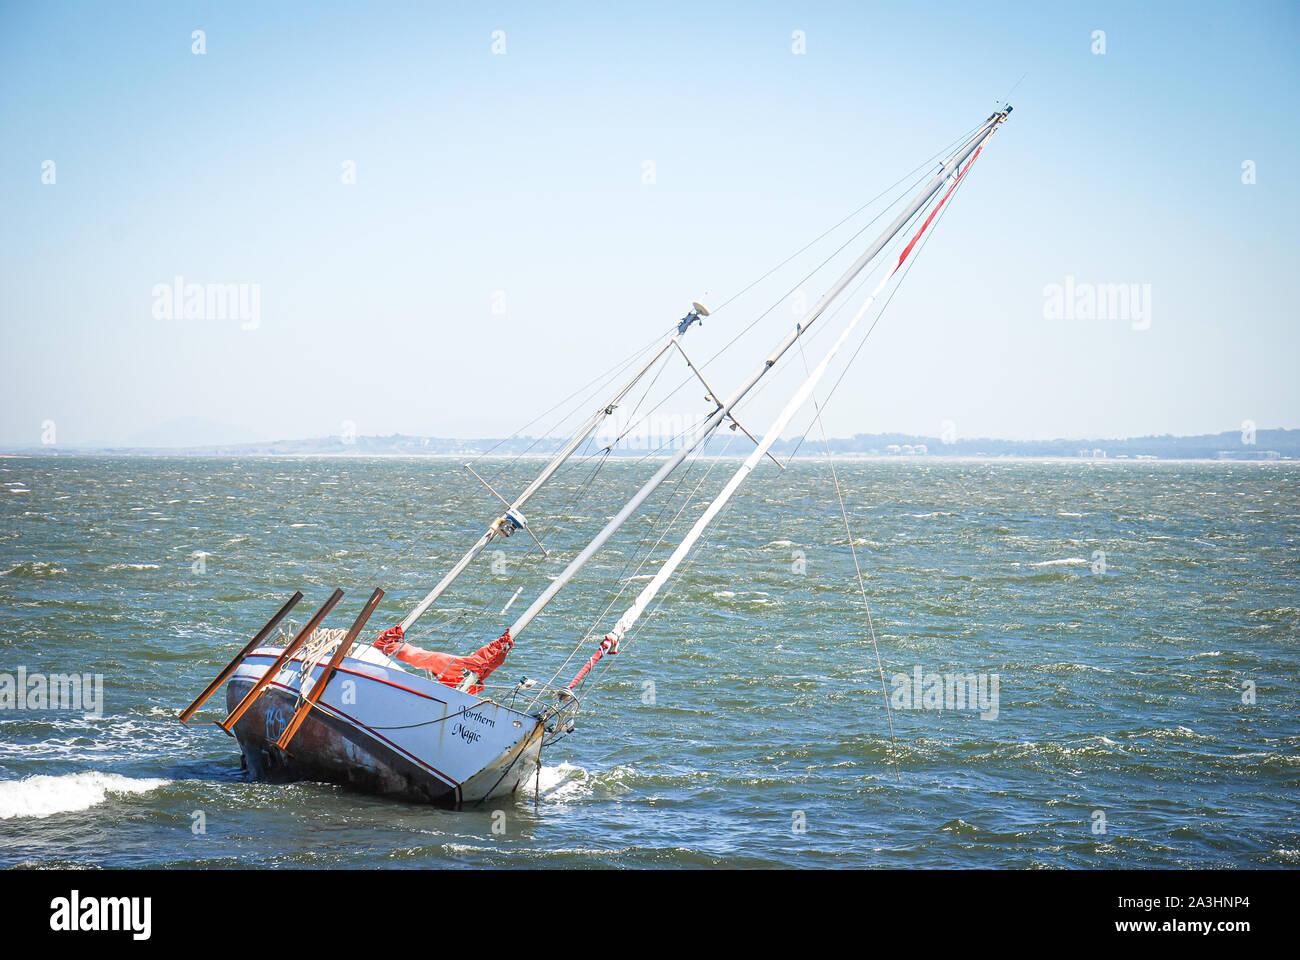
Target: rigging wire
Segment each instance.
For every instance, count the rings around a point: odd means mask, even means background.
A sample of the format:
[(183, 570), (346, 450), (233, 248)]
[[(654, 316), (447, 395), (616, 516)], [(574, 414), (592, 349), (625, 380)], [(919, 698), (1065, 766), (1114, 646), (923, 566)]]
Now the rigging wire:
[[(955, 145), (966, 140), (984, 124), (976, 125), (950, 142), (887, 188), (792, 255), (723, 303), (716, 313), (828, 236), (841, 226), (888, 194), (919, 171), (925, 171), (894, 199), (791, 287), (698, 367), (701, 372), (733, 346), (778, 306), (824, 268), (886, 213), (908, 196), (926, 180), (935, 159), (944, 155)], [(696, 378), (693, 374), (686, 376), (664, 399), (664, 403)], [(641, 420), (629, 426), (624, 435), (639, 425)]]
[[(851, 220), (878, 200), (887, 195), (889, 192), (909, 178), (916, 170), (920, 170), (929, 166), (934, 158), (930, 158), (919, 165), (911, 172), (898, 180), (887, 189), (859, 207), (854, 211), (817, 237), (794, 254), (787, 258), (741, 290), (725, 301), (714, 312), (716, 313), (765, 280), (839, 228)], [(712, 355), (704, 364), (700, 365), (702, 368), (715, 360), (733, 346), (739, 339), (772, 311), (776, 306), (790, 295), (795, 290), (797, 290), (800, 284), (804, 283), (822, 269), (841, 252), (875, 222), (879, 220), (885, 213), (899, 202), (903, 198), (901, 196), (889, 204), (874, 217), (854, 233), (850, 238), (827, 257), (811, 271), (793, 288), (773, 303), (761, 314), (752, 321), (741, 331), (719, 350)], [(659, 339), (657, 337), (656, 340), (632, 354), (624, 361), (620, 364), (616, 364), (607, 374), (598, 376), (583, 386), (574, 391), (567, 397), (557, 403), (547, 410), (540, 414), (514, 435), (517, 436), (534, 425), (592, 385), (595, 384), (603, 385), (603, 382), (607, 382), (619, 373), (623, 371)], [(722, 454), (718, 454), (714, 459), (705, 474), (697, 484), (695, 489), (690, 492), (679, 511), (674, 517), (672, 523), (675, 523), (681, 512), (687, 508), (692, 501), (696, 492), (699, 488), (699, 484), (705, 480), (712, 471), (713, 468), (721, 458)], [(579, 495), (584, 494), (605, 462), (614, 444), (610, 444), (605, 450), (596, 468), (579, 490)], [(633, 409), (634, 414), (643, 404), (665, 369), (668, 367), (666, 361), (655, 375), (650, 384), (642, 394), (636, 405)], [(635, 422), (637, 426), (656, 409), (660, 408), (669, 399), (676, 394), (679, 390), (693, 379), (693, 377), (687, 377), (675, 388), (663, 400), (658, 403), (644, 416)], [(670, 523), (669, 527), (665, 529), (664, 533), (660, 536), (659, 541), (647, 551), (636, 568), (638, 572), (642, 569), (653, 553), (662, 543), (668, 532), (671, 528), (672, 524)], [(499, 441), (486, 451), (473, 458), (470, 462), (476, 463), (496, 450), (510, 437)], [(542, 436), (533, 440), (533, 442), (525, 449), (524, 453), (519, 454), (509, 461), (509, 465), (515, 464), (525, 455), (530, 451), (535, 448), (542, 438)], [(606, 614), (608, 610), (623, 592), (631, 581), (629, 580), (624, 582), (623, 586), (610, 603), (610, 607), (606, 608)], [(571, 417), (574, 414), (571, 412), (560, 419), (555, 425), (552, 430)], [(464, 612), (451, 618), (445, 625), (449, 624), (464, 617)], [(529, 555), (537, 548), (533, 544), (524, 555), (524, 559)], [(969, 135), (973, 130), (978, 129), (978, 125), (969, 132), (953, 142), (958, 142)], [(513, 585), (513, 581), (508, 581), (502, 592), (508, 591), (509, 587)], [(933, 157), (938, 157), (946, 150), (950, 149), (950, 146), (936, 153)], [(698, 453), (693, 453), (692, 463), (696, 462), (699, 455)], [(702, 446), (711, 442), (711, 439), (706, 438), (703, 442)], [(731, 441), (730, 439), (724, 448), (724, 451), (729, 448)], [(760, 386), (759, 392), (761, 392), (761, 387), (768, 386), (766, 382)], [(619, 439), (627, 434), (631, 428), (623, 433)], [(660, 517), (662, 517), (664, 510), (660, 509)], [(475, 617), (470, 623), (475, 622), (479, 617)], [(668, 502), (671, 503), (672, 498), (668, 498)], [(802, 350), (803, 346), (801, 341), (800, 345)], [(569, 659), (572, 659), (573, 654), (571, 654)], [(595, 389), (601, 389), (599, 385)], [(647, 457), (653, 454), (646, 454)], [(842, 308), (843, 303), (839, 304)], [(647, 459), (644, 456), (642, 460)], [(684, 481), (686, 477), (681, 478)], [(660, 449), (665, 446), (661, 445)], [(820, 332), (819, 328), (816, 332)], [(566, 664), (570, 661), (566, 660)], [(602, 613), (602, 618), (605, 613)]]
[[(867, 201), (791, 255), (731, 296), (711, 312), (712, 317), (791, 262), (914, 176), (919, 171), (925, 171), (900, 195), (860, 228), (847, 240), (798, 281), (795, 285), (775, 300), (762, 312), (697, 368), (702, 371), (732, 347), (757, 324), (767, 317), (776, 307), (810, 279), (887, 212), (924, 181), (935, 159), (944, 155), (955, 145), (964, 141), (984, 124), (974, 126), (951, 141), (874, 197)], [(694, 375), (688, 375), (649, 412), (663, 405), (694, 379)], [(645, 418), (630, 423), (627, 429), (616, 438), (615, 442), (622, 439), (648, 417), (648, 412)]]
[[(951, 203), (940, 212), (932, 230), (923, 237), (915, 255), (906, 266), (898, 283), (893, 286), (879, 313), (863, 335), (861, 340), (826, 396), (827, 404), (834, 394), (884, 314), (885, 310), (898, 292), (907, 276), (920, 258), (922, 252), (937, 231), (938, 226), (953, 204)], [(963, 184), (969, 177), (968, 173), (959, 182), (953, 194), (953, 202), (960, 192)], [(806, 438), (807, 432), (812, 426), (812, 421), (790, 457), (793, 457)]]
[[(898, 764), (897, 749), (891, 707), (884, 676), (883, 665), (875, 632), (863, 576), (849, 520), (842, 490), (821, 412), (821, 408), (814, 389), (811, 398), (816, 414), (816, 421), (820, 427), (828, 459), (829, 466), (845, 530), (846, 540), (852, 557), (856, 579), (861, 596), (878, 667), (890, 734), (891, 753), (896, 779), (901, 781)], [(806, 374), (812, 376), (805, 351), (800, 343), (800, 353)]]
[[(823, 404), (818, 401), (814, 391), (812, 398), (816, 422), (820, 428), (837, 497), (867, 622), (877, 665), (890, 733), (891, 752), (896, 779), (900, 779), (897, 747), (890, 703), (884, 673), (883, 666), (864, 580), (852, 532), (842, 489), (839, 483), (832, 450), (822, 416)], [(937, 233), (939, 224), (955, 202), (963, 184), (960, 180), (951, 197), (952, 202), (940, 212), (932, 231), (924, 237), (915, 257), (907, 267), (845, 366), (826, 398), (827, 403), (851, 367), (913, 266), (919, 261), (931, 237)], [(807, 371), (808, 363), (801, 344), (801, 354)]]
[[(701, 372), (727, 351), (790, 296), (797, 291), (890, 210), (904, 199), (929, 176), (927, 160), (925, 166), (927, 171), (914, 181), (909, 188), (892, 201), (844, 242), (765, 309), (721, 348), (696, 368)], [(665, 401), (678, 393), (684, 386), (697, 380), (696, 374), (689, 374), (665, 397)], [(627, 432), (639, 425), (639, 421), (629, 427)]]
[[(581, 486), (576, 495), (556, 516), (571, 516), (576, 507), (586, 495), (591, 485), (612, 453), (613, 444), (603, 447), (596, 453), (588, 454), (578, 462), (578, 466), (590, 462), (590, 458), (599, 457), (597, 465)], [(668, 437), (658, 446), (644, 454), (629, 464), (629, 468), (634, 467), (684, 439), (688, 433), (693, 433), (698, 426), (694, 424), (687, 424), (680, 431)], [(488, 612), (496, 609), (502, 599), (518, 581), (517, 577), (506, 581), (492, 599), (485, 604), (464, 624), (468, 627), (477, 622)], [(676, 477), (672, 492), (651, 526), (658, 523), (676, 495), (676, 490), (689, 474), (689, 469), (684, 476)], [(537, 550), (537, 544), (530, 544), (520, 561), (527, 558)], [(447, 625), (464, 617), (470, 612), (466, 610), (447, 621)], [(555, 527), (540, 529), (541, 536), (549, 536)], [(589, 438), (588, 445), (594, 441)]]
[(943, 155), (958, 143), (968, 138), (984, 124), (980, 123), (974, 126), (897, 180), (879, 194), (866, 202), (804, 246), (722, 303), (717, 309), (719, 311), (785, 266), (883, 197), (923, 168), (928, 168), (936, 158)]
[[(535, 542), (531, 542), (525, 552), (517, 560), (517, 572), (510, 577), (484, 602), (479, 604), (479, 608), (469, 620), (464, 623), (465, 630), (460, 632), (465, 633), (486, 616), (495, 614), (503, 599), (529, 570), (522, 564), (539, 549)], [(608, 456), (607, 451), (600, 458), (586, 478), (570, 496), (556, 517), (568, 517), (573, 515), (577, 508), (585, 499)], [(539, 532), (548, 538), (557, 529), (555, 525), (541, 528)]]
[[(632, 556), (627, 560), (619, 577), (616, 581), (621, 584), (602, 612), (597, 617), (553, 675), (551, 682), (555, 682), (559, 675), (588, 641), (591, 633), (623, 594), (650, 560), (654, 553), (662, 544), (684, 510), (688, 508), (702, 484), (709, 476), (716, 465), (725, 455), (735, 437), (734, 432), (721, 451), (714, 456), (705, 474), (691, 491), (668, 525), (663, 531), (656, 542), (647, 548), (634, 549)], [(651, 524), (651, 529), (655, 528), (675, 501), (678, 494), (685, 484), (694, 466), (703, 455), (704, 449), (711, 440), (705, 440), (691, 455), (686, 473), (680, 476), (674, 485), (672, 494), (665, 498), (658, 513)], [(843, 299), (828, 312), (826, 319), (832, 319), (851, 302), (864, 285), (891, 260), (891, 256), (883, 256), (865, 274), (856, 280), (849, 296)], [(693, 428), (688, 427), (682, 431), (666, 440), (655, 450), (649, 452), (637, 460), (634, 465), (639, 463), (674, 443)], [(756, 397), (775, 381), (769, 379), (760, 384), (750, 397)], [(906, 237), (900, 237), (894, 241), (889, 249), (895, 252), (905, 241)], [(823, 324), (808, 334), (810, 341), (829, 325)], [(662, 406), (673, 394), (669, 394), (647, 413), (647, 415)], [(917, 219), (924, 215), (924, 211), (939, 201), (935, 198), (919, 212)], [(817, 269), (822, 269), (831, 258), (827, 258)], [(656, 607), (662, 604), (662, 598)], [(612, 449), (612, 444), (606, 450)], [(629, 570), (633, 571), (629, 577)], [(879, 219), (879, 213), (875, 219)], [(635, 569), (631, 566), (635, 563)]]
[[(561, 673), (565, 671), (573, 658), (592, 638), (597, 627), (640, 574), (655, 552), (662, 544), (685, 510), (690, 506), (699, 490), (736, 437), (734, 433), (718, 454), (714, 456), (704, 474), (684, 499), (681, 506), (664, 528), (656, 542), (647, 548), (635, 550), (625, 565), (617, 581), (621, 585), (602, 611), (596, 616), (566, 659), (557, 668), (549, 683), (554, 684)], [(678, 493), (676, 487), (684, 484), (701, 457), (697, 447), (687, 472), (680, 478), (671, 496), (667, 498), (650, 527), (656, 526)], [(631, 566), (639, 555), (640, 559), (635, 568)]]
[[(489, 456), (503, 444), (519, 436), (569, 402), (594, 386), (593, 393), (601, 389), (603, 385), (624, 371), (663, 339), (675, 327), (675, 323), (653, 339), (578, 388), (546, 410), (540, 413), (522, 427), (509, 436), (500, 439), (487, 450), (479, 454), (470, 461), (472, 465)], [(577, 410), (572, 409), (558, 422), (562, 423)]]
[[(905, 235), (894, 239), (873, 267), (857, 280), (847, 296), (828, 312), (826, 319), (832, 319), (849, 304), (869, 281), (871, 277), (887, 263), (891, 262), (906, 241)], [(649, 611), (634, 625), (632, 630), (622, 641), (628, 645), (637, 637), (648, 622), (653, 619), (663, 605), (673, 593), (678, 583), (695, 563), (701, 552), (697, 549), (688, 556), (679, 570), (679, 576), (669, 583), (666, 590), (660, 594)], [(600, 669), (606, 662), (602, 659), (586, 690), (585, 701), (592, 704), (595, 691), (605, 676), (604, 670)], [(828, 325), (813, 331), (812, 335), (803, 332), (797, 340), (802, 341), (804, 336), (809, 336), (809, 343), (823, 329), (830, 329)], [(766, 380), (757, 387), (752, 396), (757, 396), (774, 381)], [(709, 472), (721, 460), (726, 451), (726, 447), (713, 460)], [(938, 201), (936, 197), (925, 208), (918, 212), (917, 220)], [(732, 505), (729, 501), (719, 514), (718, 519), (727, 514)], [(600, 619), (604, 618), (613, 604), (612, 600), (610, 604), (602, 613)], [(662, 537), (650, 550), (657, 549), (662, 542)], [(705, 537), (698, 546), (703, 547), (709, 540)], [(584, 636), (579, 646), (588, 642), (588, 636)], [(573, 654), (570, 655), (565, 664), (571, 661)], [(594, 632), (589, 628), (588, 635)]]
[[(961, 181), (958, 181), (957, 186), (952, 195), (953, 202), (948, 204), (941, 210), (934, 224), (934, 229), (926, 233), (914, 256), (905, 268), (897, 283), (893, 285), (890, 293), (827, 396), (827, 403), (861, 351), (867, 339), (877, 326), (911, 270), (919, 260), (931, 237), (937, 233), (939, 224), (955, 202), (956, 193), (960, 193)], [(897, 749), (892, 719), (892, 711), (889, 704), (883, 671), (883, 661), (880, 654), (864, 583), (848, 519), (842, 492), (836, 476), (835, 483), (859, 585), (867, 615), (869, 629), (885, 698), (890, 730), (891, 744), (896, 777), (899, 777), (897, 758)], [(624, 642), (628, 643), (636, 637), (646, 622), (654, 617), (664, 602), (672, 593), (680, 576), (685, 574), (687, 568), (693, 565), (699, 553), (698, 549), (687, 558), (677, 577), (668, 586), (668, 590), (658, 597), (652, 609), (633, 628), (631, 635), (624, 638)], [(587, 688), (585, 700), (590, 706), (596, 689), (604, 678), (606, 671), (599, 669), (605, 663), (604, 659), (598, 664), (597, 676), (592, 677), (591, 685)], [(814, 422), (810, 422), (796, 448), (796, 454), (811, 428)], [(821, 407), (814, 398), (814, 405), (817, 411), (815, 421), (821, 423)], [(936, 196), (927, 207), (932, 209), (936, 203), (942, 202)], [(837, 307), (836, 312), (847, 302), (853, 300), (851, 295)], [(729, 502), (716, 519), (727, 512), (731, 504)], [(865, 279), (858, 283), (854, 293), (861, 289)], [(795, 341), (800, 343), (802, 354), (802, 336)], [(889, 262), (889, 258), (882, 258), (882, 262)], [(807, 369), (806, 354), (803, 360)], [(832, 471), (834, 477), (834, 466), (832, 461)], [(829, 442), (827, 438), (827, 447), (829, 453)], [(901, 239), (894, 249), (902, 243)], [(824, 424), (822, 434), (825, 438)], [(961, 180), (968, 179), (964, 175)], [(789, 459), (793, 459), (793, 453)]]
[[(586, 394), (585, 398), (574, 405), (550, 427), (544, 430), (527, 445), (524, 450), (517, 454), (506, 462), (505, 468), (512, 467), (544, 441), (554, 437), (560, 426), (582, 411), (589, 410), (594, 398), (607, 392), (609, 385), (634, 364), (640, 357), (650, 351), (646, 348), (634, 355), (619, 367), (603, 377), (600, 383)], [(560, 445), (573, 438), (574, 434), (560, 438)], [(486, 453), (476, 458), (474, 462), (483, 459)], [(493, 449), (506, 441), (501, 440)]]
[[(792, 254), (738, 291), (710, 312), (712, 317), (771, 276), (888, 194), (919, 171), (930, 167), (935, 159), (943, 155), (955, 145), (973, 134), (982, 124), (977, 124), (923, 161), (876, 196), (867, 201)], [(507, 437), (501, 439), (486, 451), (479, 454), (470, 462), (475, 463), (488, 456), (506, 442), (519, 436), (592, 385), (610, 379), (627, 368), (633, 362), (662, 339), (661, 335), (580, 387)], [(783, 295), (701, 366), (701, 369), (727, 350), (783, 300), (824, 266), (899, 200), (895, 200), (879, 214), (861, 228), (858, 232), (807, 275), (790, 291)]]
[[(919, 171), (930, 167), (936, 159), (970, 136), (983, 124), (974, 126), (951, 141), (874, 197), (867, 201), (791, 255), (770, 269), (711, 311), (714, 316), (727, 306), (768, 278), (888, 194)], [(503, 438), (486, 451), (469, 461), (475, 463), (489, 455), (510, 439), (517, 437), (592, 385), (615, 376), (662, 339), (661, 335), (636, 351), (623, 361), (614, 365), (607, 373), (599, 375), (536, 417), (509, 437)], [(823, 267), (889, 209), (899, 201), (895, 200), (808, 274), (793, 288), (776, 301), (737, 334), (708, 360), (699, 366), (702, 369), (725, 352), (795, 290)], [(518, 462), (518, 455), (511, 462)], [(689, 378), (681, 384), (689, 382)]]

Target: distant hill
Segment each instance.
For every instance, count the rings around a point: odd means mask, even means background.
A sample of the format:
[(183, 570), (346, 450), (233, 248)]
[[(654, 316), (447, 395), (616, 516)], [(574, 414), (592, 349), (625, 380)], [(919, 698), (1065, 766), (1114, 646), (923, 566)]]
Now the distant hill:
[[(1117, 459), (1271, 459), (1300, 458), (1300, 430), (1269, 429), (1256, 431), (1252, 443), (1245, 443), (1241, 431), (1178, 437), (1170, 435), (1117, 439), (1067, 439), (1016, 441), (987, 438), (956, 438), (946, 442), (938, 437), (922, 437), (900, 434), (859, 434), (850, 439), (831, 440), (833, 452), (887, 455), (912, 455), (975, 457), (1079, 457)], [(796, 444), (784, 443), (779, 448), (788, 455)]]
[(252, 443), (256, 438), (256, 434), (247, 429), (199, 417), (185, 417), (155, 426), (129, 437), (125, 446), (132, 448), (188, 448), (214, 446), (225, 446)]
[[(1300, 430), (1262, 429), (1254, 433), (1254, 443), (1246, 443), (1239, 431), (1180, 437), (1167, 435), (1120, 439), (1066, 439), (1022, 441), (931, 437), (892, 433), (859, 435), (829, 441), (833, 452), (840, 455), (891, 457), (1054, 457), (1100, 459), (1224, 459), (1229, 460), (1300, 459)], [(263, 442), (218, 442), (200, 446), (174, 446), (165, 442), (115, 447), (69, 447), (59, 446), (8, 448), (2, 452), (33, 455), (82, 454), (160, 456), (231, 456), (238, 457), (336, 455), (349, 456), (432, 456), (473, 457), (490, 453), (503, 456), (544, 455), (557, 451), (564, 441), (552, 438), (454, 439), (395, 434), (388, 436), (331, 437)], [(812, 458), (824, 452), (822, 440), (810, 436), (805, 441), (785, 440), (774, 445), (773, 452), (780, 459), (798, 453)], [(728, 454), (742, 456), (754, 448), (748, 437), (723, 431), (706, 445), (705, 453), (719, 453), (729, 440)], [(644, 443), (615, 447), (614, 456), (642, 457), (651, 452)]]

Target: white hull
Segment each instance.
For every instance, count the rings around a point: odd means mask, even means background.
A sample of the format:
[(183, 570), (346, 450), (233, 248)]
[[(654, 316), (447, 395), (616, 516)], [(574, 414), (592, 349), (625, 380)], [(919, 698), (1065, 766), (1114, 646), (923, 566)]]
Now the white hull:
[[(314, 779), (348, 784), (368, 791), (450, 806), (473, 804), (510, 796), (537, 773), (545, 728), (540, 706), (534, 703), (535, 716), (407, 672), (367, 645), (342, 661), (323, 694), (284, 752), (275, 745), (298, 706), (304, 663), (300, 656), (288, 661), (232, 730), (254, 776), (272, 779)], [(232, 709), (283, 652), (279, 647), (259, 647), (246, 656), (229, 680), (226, 699)], [(308, 669), (307, 690), (326, 667), (315, 662)]]

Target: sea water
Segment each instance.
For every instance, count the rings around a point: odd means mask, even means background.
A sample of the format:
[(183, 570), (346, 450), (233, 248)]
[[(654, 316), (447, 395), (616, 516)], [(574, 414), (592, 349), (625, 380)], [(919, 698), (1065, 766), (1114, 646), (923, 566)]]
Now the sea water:
[[(605, 659), (585, 685), (576, 732), (545, 751), (543, 768), (522, 795), (477, 810), (449, 811), (360, 794), (335, 785), (249, 783), (233, 740), (218, 729), (223, 693), (185, 728), (174, 717), (295, 589), (303, 589), (302, 619), (338, 585), (347, 593), (331, 624), (349, 623), (375, 585), (388, 591), (369, 632), (395, 624), (492, 520), (496, 503), (456, 462), (434, 459), (0, 458), (0, 866), (628, 866), (1282, 867), (1300, 865), (1300, 695), (1297, 688), (1300, 581), (1300, 464), (1276, 463), (836, 461), (871, 616), (869, 623), (826, 462), (758, 469), (616, 657)], [(545, 559), (524, 533), (496, 543), (419, 624), (413, 642), (465, 653), (497, 635), (657, 464), (614, 460), (569, 468), (524, 511), (551, 555)], [(735, 464), (695, 463), (646, 507), (527, 630), (494, 681), (569, 679)], [(501, 491), (519, 491), (539, 462), (484, 460), (474, 466)], [(74, 676), (100, 682), (101, 709), (54, 679)]]

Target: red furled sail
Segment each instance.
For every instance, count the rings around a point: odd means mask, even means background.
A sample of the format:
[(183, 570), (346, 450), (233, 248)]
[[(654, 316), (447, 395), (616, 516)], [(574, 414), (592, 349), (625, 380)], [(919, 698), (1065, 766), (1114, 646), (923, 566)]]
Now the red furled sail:
[(399, 625), (383, 632), (374, 644), (375, 648), (386, 654), (418, 668), (430, 671), (444, 685), (457, 688), (464, 680), (467, 673), (474, 673), (477, 679), (467, 692), (477, 694), (483, 691), (482, 681), (503, 664), (513, 646), (513, 641), (508, 630), (500, 637), (467, 656), (458, 656), (449, 653), (425, 650), (404, 641), (404, 629)]

